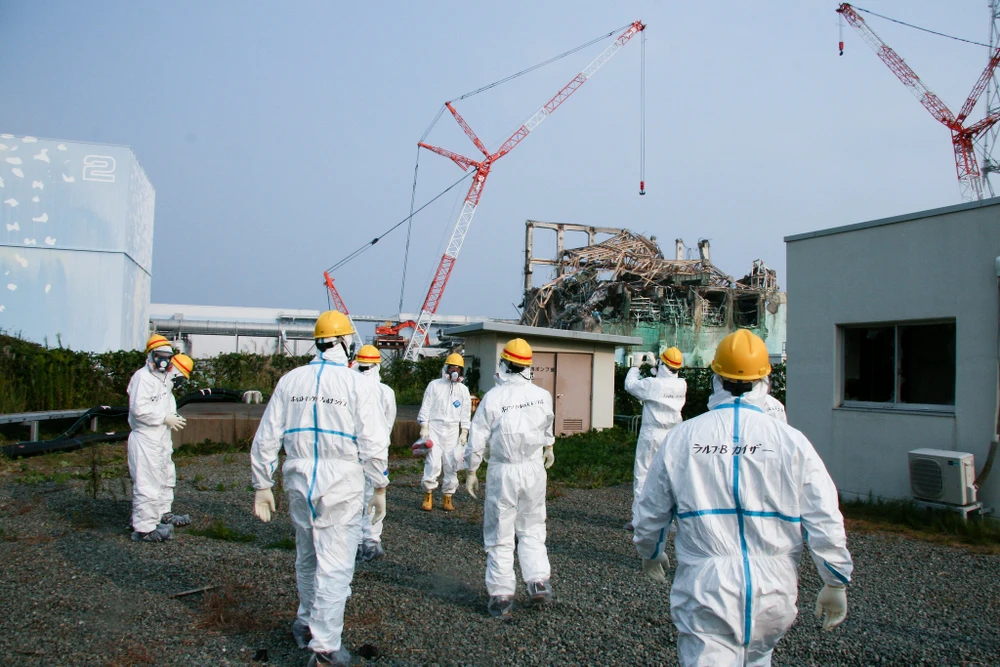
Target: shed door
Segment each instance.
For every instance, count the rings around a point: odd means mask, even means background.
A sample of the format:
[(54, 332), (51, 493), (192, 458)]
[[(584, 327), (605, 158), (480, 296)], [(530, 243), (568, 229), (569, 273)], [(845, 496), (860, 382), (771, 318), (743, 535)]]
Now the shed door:
[(555, 362), (555, 392), (554, 396), (555, 434), (560, 435), (589, 431), (591, 427), (592, 389), (592, 375), (593, 355), (576, 353), (557, 353)]
[(548, 391), (553, 398), (553, 406), (555, 397), (555, 373), (556, 357), (555, 353), (539, 353), (535, 352), (532, 357), (532, 366), (533, 380), (534, 384)]

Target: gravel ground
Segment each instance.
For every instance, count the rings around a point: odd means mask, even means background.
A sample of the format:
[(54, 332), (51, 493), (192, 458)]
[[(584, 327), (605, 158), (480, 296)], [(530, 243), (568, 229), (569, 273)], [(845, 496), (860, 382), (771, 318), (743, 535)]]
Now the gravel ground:
[[(246, 544), (197, 536), (182, 528), (172, 543), (139, 544), (129, 541), (128, 477), (103, 480), (97, 499), (90, 498), (84, 479), (26, 482), (22, 463), (0, 464), (0, 645), (1, 665), (208, 665), (263, 664), (264, 652), (269, 665), (304, 665), (309, 654), (296, 649), (288, 629), (295, 613), (294, 550), (268, 547), (294, 536), (281, 498), (277, 519), (264, 525), (252, 517), (247, 454), (228, 454), (178, 459), (177, 512), (191, 512), (197, 529), (217, 520), (256, 539)], [(378, 652), (377, 664), (578, 665), (676, 664), (675, 630), (669, 619), (668, 589), (644, 580), (628, 534), (621, 529), (630, 504), (630, 488), (554, 490), (549, 501), (548, 543), (557, 602), (543, 608), (532, 608), (521, 586), (513, 619), (502, 621), (487, 616), (480, 506), (461, 491), (453, 512), (419, 510), (421, 489), (414, 460), (395, 461), (384, 540), (388, 558), (358, 567), (347, 611), (345, 643), (356, 656), (361, 650)], [(775, 651), (774, 665), (1000, 665), (1000, 558), (893, 536), (851, 532), (848, 542), (855, 559), (855, 580), (849, 590), (850, 614), (836, 632), (822, 633), (810, 612), (821, 584), (809, 558), (803, 559), (799, 619)], [(64, 474), (89, 470), (75, 468), (86, 454), (79, 453), (60, 469)], [(171, 600), (171, 594), (208, 585), (220, 588)]]

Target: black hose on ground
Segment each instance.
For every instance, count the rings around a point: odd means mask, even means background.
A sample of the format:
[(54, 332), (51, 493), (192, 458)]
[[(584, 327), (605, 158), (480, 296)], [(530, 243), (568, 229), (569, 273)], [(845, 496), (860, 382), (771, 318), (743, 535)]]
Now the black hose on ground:
[[(10, 458), (31, 456), (48, 453), (73, 451), (89, 445), (106, 442), (116, 442), (128, 439), (130, 431), (85, 434), (80, 436), (74, 436), (91, 417), (100, 416), (124, 417), (128, 415), (128, 407), (116, 406), (100, 406), (90, 409), (77, 419), (69, 429), (55, 438), (47, 440), (17, 442), (0, 448), (3, 455)], [(188, 403), (207, 402), (242, 402), (246, 390), (237, 390), (210, 388), (191, 392), (176, 401), (178, 409)]]

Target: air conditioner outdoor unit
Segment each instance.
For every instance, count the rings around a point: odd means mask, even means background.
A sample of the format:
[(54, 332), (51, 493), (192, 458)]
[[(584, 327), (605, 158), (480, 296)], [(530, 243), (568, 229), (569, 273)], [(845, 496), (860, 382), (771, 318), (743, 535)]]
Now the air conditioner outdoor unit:
[(976, 491), (974, 484), (975, 478), (974, 456), (970, 453), (933, 449), (919, 449), (908, 452), (911, 492), (916, 499), (958, 506), (966, 506), (977, 502)]

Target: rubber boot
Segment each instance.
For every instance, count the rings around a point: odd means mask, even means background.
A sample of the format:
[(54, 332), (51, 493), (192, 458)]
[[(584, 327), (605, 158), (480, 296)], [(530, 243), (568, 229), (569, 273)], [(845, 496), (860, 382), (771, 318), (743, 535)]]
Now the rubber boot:
[(422, 510), (427, 511), (432, 511), (433, 507), (433, 496), (432, 492), (425, 492), (423, 501), (422, 506)]
[(452, 494), (446, 494), (443, 498), (443, 511), (454, 511), (453, 498)]

